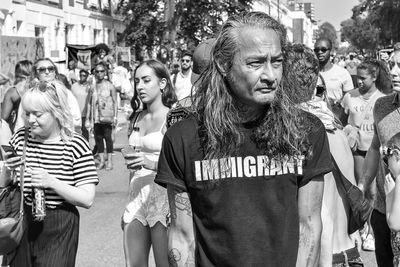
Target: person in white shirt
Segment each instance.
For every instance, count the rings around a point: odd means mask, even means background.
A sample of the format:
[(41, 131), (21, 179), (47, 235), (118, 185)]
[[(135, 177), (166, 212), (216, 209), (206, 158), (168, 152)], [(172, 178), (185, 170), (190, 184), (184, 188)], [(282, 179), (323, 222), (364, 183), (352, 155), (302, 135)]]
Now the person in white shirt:
[(88, 96), (90, 92), (91, 94), (91, 86), (89, 82), (88, 83), (88, 78), (89, 74), (88, 71), (82, 69), (79, 73), (80, 78), (79, 82), (74, 83), (71, 88), (71, 90), (73, 94), (77, 100), (79, 105), (82, 118), (82, 126), (81, 124), (82, 135), (87, 139), (85, 140), (89, 140), (89, 134), (88, 130), (85, 125), (86, 119), (88, 100)]
[(190, 96), (192, 88), (191, 75), (192, 77), (192, 63), (193, 65), (192, 58), (192, 54), (188, 52), (184, 52), (182, 57), (181, 58), (181, 71), (176, 74), (172, 76), (172, 81), (174, 86), (178, 101), (186, 97)]
[(332, 63), (330, 60), (332, 48), (332, 43), (329, 39), (325, 38), (321, 38), (316, 41), (314, 48), (314, 51), (318, 59), (319, 63), (320, 73), (323, 77), (326, 85), (326, 92), (333, 111), (338, 118), (342, 120), (344, 113), (340, 103), (345, 93), (353, 89), (354, 89), (352, 78), (347, 70), (337, 65)]

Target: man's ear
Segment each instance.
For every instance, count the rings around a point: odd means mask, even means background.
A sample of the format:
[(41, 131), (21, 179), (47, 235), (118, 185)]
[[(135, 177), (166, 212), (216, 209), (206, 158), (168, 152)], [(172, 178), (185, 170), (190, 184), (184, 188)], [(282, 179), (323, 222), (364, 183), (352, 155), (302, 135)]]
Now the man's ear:
[(228, 68), (227, 63), (223, 63), (221, 64), (220, 62), (216, 61), (216, 66), (219, 73), (225, 78), (227, 76)]

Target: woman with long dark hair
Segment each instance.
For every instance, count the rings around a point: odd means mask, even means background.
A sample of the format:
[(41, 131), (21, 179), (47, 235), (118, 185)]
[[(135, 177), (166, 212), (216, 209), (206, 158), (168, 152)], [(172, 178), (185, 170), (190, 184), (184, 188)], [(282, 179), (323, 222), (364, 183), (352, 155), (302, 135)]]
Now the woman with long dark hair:
[(130, 201), (127, 205), (122, 218), (124, 237), (124, 249), (127, 266), (147, 266), (150, 247), (152, 244), (156, 266), (168, 266), (167, 247), (167, 224), (166, 217), (169, 210), (166, 189), (154, 183), (159, 154), (165, 129), (166, 116), (173, 103), (177, 101), (167, 68), (161, 62), (154, 60), (149, 60), (139, 64), (134, 73), (134, 80), (135, 94), (131, 102), (133, 113), (131, 117), (129, 137), (129, 145), (136, 147), (136, 153), (124, 154), (127, 166), (131, 170), (130, 181)]

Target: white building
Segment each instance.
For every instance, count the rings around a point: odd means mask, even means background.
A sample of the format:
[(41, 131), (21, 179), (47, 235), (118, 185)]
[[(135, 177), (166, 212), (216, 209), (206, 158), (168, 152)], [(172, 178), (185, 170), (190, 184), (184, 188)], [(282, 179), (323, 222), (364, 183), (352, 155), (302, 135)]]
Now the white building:
[(44, 40), (44, 48), (45, 56), (50, 58), (54, 61), (61, 61), (66, 59), (65, 44), (93, 45), (99, 43), (105, 43), (111, 46), (116, 44), (117, 36), (123, 32), (124, 28), (121, 18), (113, 14), (116, 7), (116, 1), (106, 0), (1, 0), (0, 15), (0, 35), (24, 37), (42, 37)]
[(303, 11), (290, 11), (285, 2), (286, 1), (278, 0), (258, 0), (253, 3), (253, 11), (259, 11), (264, 12), (268, 14), (272, 17), (276, 19), (286, 27), (288, 40), (290, 42), (298, 43), (302, 43), (312, 48), (313, 42), (312, 43), (313, 38), (314, 26), (312, 19)]

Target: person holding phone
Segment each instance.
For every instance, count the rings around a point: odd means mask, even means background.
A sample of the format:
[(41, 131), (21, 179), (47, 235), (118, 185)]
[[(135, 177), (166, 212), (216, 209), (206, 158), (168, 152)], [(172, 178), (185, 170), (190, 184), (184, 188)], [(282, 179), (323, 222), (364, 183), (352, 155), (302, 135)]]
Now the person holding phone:
[[(11, 148), (4, 147), (8, 152), (6, 162), (8, 169), (16, 170), (18, 181), (20, 176), (19, 166), (25, 163), (24, 186), (24, 197), (27, 228), (17, 249), (14, 256), (10, 255), (5, 256), (7, 263), (10, 267), (29, 266), (75, 266), (79, 235), (79, 213), (76, 207), (90, 208), (94, 200), (95, 192), (95, 185), (99, 182), (92, 154), (88, 143), (84, 137), (73, 131), (73, 121), (71, 113), (68, 107), (68, 97), (64, 87), (59, 81), (55, 80), (51, 82), (44, 81), (33, 84), (22, 97), (21, 104), (25, 113), (25, 117), (27, 128), (23, 127), (15, 132), (10, 141)], [(46, 214), (43, 221), (36, 221), (32, 210), (33, 202), (33, 195), (31, 191), (35, 188), (44, 190)], [(23, 148), (26, 141), (26, 154), (22, 163)], [(1, 184), (7, 184), (12, 181), (0, 181)], [(14, 150), (18, 157), (11, 157)], [(28, 136), (25, 142), (25, 131), (28, 131)], [(1, 177), (6, 179), (10, 175)]]
[[(166, 218), (169, 211), (167, 192), (164, 188), (154, 183), (159, 154), (163, 138), (167, 114), (172, 104), (176, 102), (176, 97), (167, 68), (161, 62), (154, 60), (149, 60), (139, 64), (134, 73), (134, 79), (135, 95), (131, 102), (133, 113), (130, 120), (129, 143), (130, 147), (123, 150), (127, 166), (131, 170), (130, 181), (130, 200), (126, 207), (122, 217), (122, 225), (124, 233), (124, 246), (126, 266), (147, 266), (150, 247), (152, 244), (156, 266), (168, 266), (167, 245), (167, 222)], [(143, 110), (139, 111), (141, 101), (143, 105)]]

